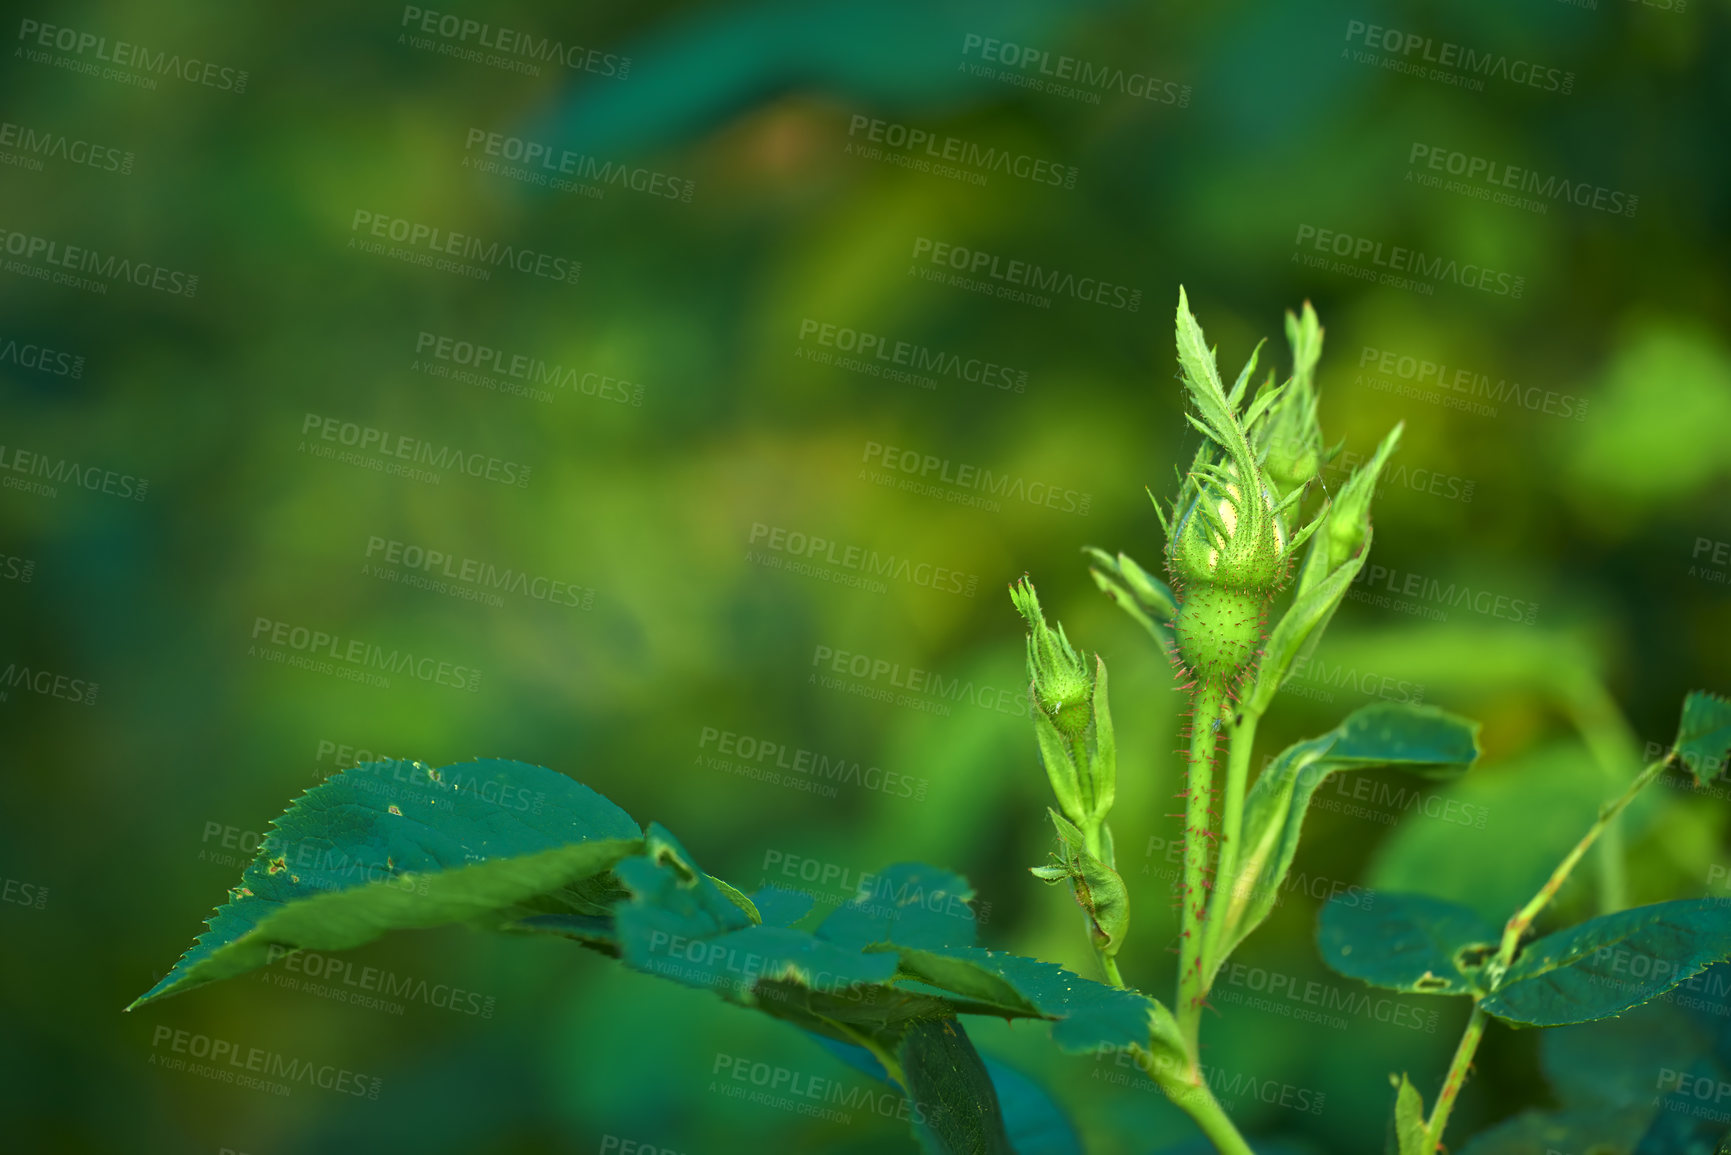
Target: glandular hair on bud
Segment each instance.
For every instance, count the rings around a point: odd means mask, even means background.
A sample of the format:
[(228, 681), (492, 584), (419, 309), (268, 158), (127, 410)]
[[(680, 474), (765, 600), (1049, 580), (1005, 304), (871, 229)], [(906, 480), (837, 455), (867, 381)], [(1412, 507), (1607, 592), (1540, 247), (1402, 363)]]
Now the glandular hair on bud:
[(1232, 682), (1250, 665), (1261, 642), (1262, 619), (1270, 598), (1270, 593), (1203, 582), (1189, 586), (1184, 593), (1174, 625), (1179, 652), (1186, 667), (1207, 684), (1226, 684)]

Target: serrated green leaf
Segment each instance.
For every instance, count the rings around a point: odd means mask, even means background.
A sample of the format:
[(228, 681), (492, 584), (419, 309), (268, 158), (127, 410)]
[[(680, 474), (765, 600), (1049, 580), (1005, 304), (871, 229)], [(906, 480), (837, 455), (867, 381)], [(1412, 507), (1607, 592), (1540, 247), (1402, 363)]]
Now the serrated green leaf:
[(1426, 1148), (1426, 1125), (1422, 1096), (1403, 1073), (1398, 1079), (1391, 1075), (1391, 1081), (1397, 1088), (1397, 1093), (1393, 1121), (1395, 1136), (1399, 1155), (1433, 1155)]
[(1725, 771), (1727, 754), (1731, 752), (1731, 702), (1720, 696), (1703, 691), (1695, 691), (1686, 696), (1674, 749), (1699, 786), (1706, 786)]
[(1480, 989), (1480, 970), (1495, 953), (1500, 936), (1499, 929), (1464, 906), (1426, 895), (1376, 893), (1372, 902), (1360, 901), (1367, 896), (1334, 896), (1320, 911), (1318, 941), (1323, 961), (1338, 973), (1377, 987), (1412, 993), (1443, 994), (1470, 994)]
[(1557, 1026), (1617, 1016), (1652, 999), (1717, 962), (1731, 958), (1731, 907), (1717, 899), (1693, 899), (1661, 903), (1615, 912), (1544, 937), (1525, 946), (1481, 1006), (1488, 1013), (1516, 1025)]
[(975, 894), (965, 878), (952, 872), (921, 863), (901, 863), (877, 872), (853, 899), (829, 914), (815, 931), (816, 936), (856, 951), (887, 942), (918, 947), (972, 946), (975, 941), (976, 923), (970, 903)]
[(265, 965), (274, 948), (336, 950), (358, 947), (389, 931), (487, 919), (496, 925), (518, 917), (549, 914), (603, 915), (617, 888), (600, 880), (615, 864), (643, 848), (642, 832), (631, 818), (603, 796), (553, 770), (517, 762), (487, 759), (435, 769), (416, 762), (368, 763), (333, 776), (302, 795), (277, 819), (227, 902), (209, 919), (209, 928), (165, 977), (127, 1009)]
[(775, 926), (790, 926), (805, 916), (814, 905), (814, 898), (805, 892), (786, 889), (769, 883), (750, 895), (750, 900), (759, 912), (764, 925)]
[(1164, 1007), (1140, 993), (1093, 982), (1052, 963), (977, 947), (959, 947), (925, 950), (896, 947), (904, 975), (959, 998), (958, 1009), (968, 1013), (1041, 1018), (1052, 1023), (1053, 1037), (1061, 1049), (1072, 1052), (1148, 1044), (1151, 1028), (1162, 1040), (1177, 1041), (1176, 1025)]
[(1266, 918), (1278, 899), (1297, 848), (1308, 806), (1316, 790), (1332, 773), (1386, 766), (1432, 778), (1460, 774), (1476, 759), (1478, 724), (1431, 706), (1379, 702), (1357, 710), (1326, 735), (1288, 747), (1261, 774), (1248, 792), (1238, 874), (1228, 907), (1222, 949), (1215, 961), (1216, 966)]

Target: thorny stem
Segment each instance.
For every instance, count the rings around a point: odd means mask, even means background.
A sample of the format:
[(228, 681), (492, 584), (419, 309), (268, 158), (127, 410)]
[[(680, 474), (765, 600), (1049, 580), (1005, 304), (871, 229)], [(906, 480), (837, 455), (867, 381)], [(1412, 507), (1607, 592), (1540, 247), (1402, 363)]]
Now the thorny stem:
[(1472, 1010), (1441, 1090), (1425, 1129), (1425, 1153), (1434, 1152), (1440, 1144), (1452, 1107), (1464, 1083), (1488, 1019), (1475, 998)]
[[(1677, 757), (1674, 747), (1665, 757), (1648, 765), (1619, 798), (1601, 807), (1599, 816), (1532, 899), (1507, 921), (1496, 957), (1486, 967), (1487, 977), (1494, 983), (1508, 970), (1523, 935), (1558, 892), (1576, 866), (1636, 795), (1659, 776)], [(1486, 1025), (1486, 1017), (1476, 999), (1443, 1088), (1426, 1126), (1426, 1153), (1434, 1152), (1440, 1144), (1452, 1106), (1462, 1086)]]
[(1211, 827), (1212, 776), (1217, 724), (1222, 710), (1223, 688), (1217, 683), (1201, 682), (1195, 696), (1187, 771), (1180, 951), (1176, 1016), (1193, 1065), (1199, 1062), (1199, 1027), (1203, 998), (1202, 945), (1206, 928), (1207, 876)]
[(1177, 1064), (1142, 1048), (1132, 1048), (1139, 1065), (1160, 1087), (1170, 1100), (1188, 1114), (1222, 1155), (1255, 1155), (1216, 1099), (1193, 1058), (1187, 1071), (1180, 1071)]
[(1219, 962), (1218, 955), (1228, 913), (1237, 894), (1237, 876), (1243, 830), (1243, 814), (1249, 765), (1260, 715), (1247, 707), (1229, 732), (1230, 743), (1216, 874), (1216, 887), (1210, 902), (1202, 956), (1205, 989), (1201, 993), (1205, 996)]

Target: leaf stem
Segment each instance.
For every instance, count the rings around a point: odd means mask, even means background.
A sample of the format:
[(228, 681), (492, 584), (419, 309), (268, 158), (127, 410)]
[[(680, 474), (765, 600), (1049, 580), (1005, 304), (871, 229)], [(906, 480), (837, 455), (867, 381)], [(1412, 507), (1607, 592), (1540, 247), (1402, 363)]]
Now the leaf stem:
[(1487, 1017), (1475, 998), (1472, 1010), (1441, 1090), (1426, 1124), (1424, 1152), (1428, 1155), (1434, 1153), (1440, 1144), (1451, 1111), (1465, 1080), (1485, 1028)]
[(1171, 1101), (1190, 1116), (1221, 1155), (1255, 1155), (1214, 1096), (1193, 1057), (1186, 1071), (1179, 1070), (1176, 1064), (1139, 1047), (1133, 1048), (1139, 1065), (1156, 1082)]
[[(1664, 758), (1649, 764), (1617, 799), (1601, 807), (1599, 816), (1532, 899), (1507, 921), (1496, 957), (1485, 968), (1486, 977), (1494, 984), (1499, 981), (1511, 963), (1523, 935), (1561, 888), (1572, 871), (1631, 801), (1677, 758), (1674, 747)], [(1433, 1108), (1425, 1133), (1425, 1153), (1431, 1155), (1439, 1146), (1454, 1102), (1461, 1088), (1485, 1028), (1487, 1017), (1475, 998), (1472, 1012), (1454, 1056), (1443, 1088)]]
[(1497, 980), (1512, 961), (1521, 937), (1545, 907), (1558, 893), (1572, 871), (1599, 837), (1641, 790), (1657, 778), (1676, 756), (1673, 749), (1665, 757), (1648, 765), (1618, 799), (1602, 807), (1598, 818), (1558, 866), (1538, 893), (1506, 923), (1496, 960), (1496, 973), (1490, 977)]
[(1175, 1013), (1193, 1065), (1199, 1055), (1199, 1028), (1203, 997), (1202, 947), (1206, 930), (1207, 877), (1211, 828), (1212, 777), (1217, 725), (1223, 699), (1223, 687), (1218, 683), (1202, 682), (1195, 694), (1187, 772), (1179, 974)]

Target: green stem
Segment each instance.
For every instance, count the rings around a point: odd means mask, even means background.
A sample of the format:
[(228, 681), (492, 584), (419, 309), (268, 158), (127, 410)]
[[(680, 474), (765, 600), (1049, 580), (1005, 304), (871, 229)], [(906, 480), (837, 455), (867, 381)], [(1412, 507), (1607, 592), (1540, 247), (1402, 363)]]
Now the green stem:
[(1657, 778), (1675, 758), (1674, 749), (1663, 759), (1654, 762), (1644, 769), (1617, 800), (1602, 807), (1598, 818), (1558, 866), (1541, 889), (1506, 925), (1495, 962), (1496, 973), (1490, 977), (1497, 979), (1512, 961), (1522, 935), (1559, 891), (1569, 875), (1599, 837), (1641, 790)]
[(1428, 1155), (1435, 1152), (1440, 1144), (1450, 1113), (1462, 1087), (1482, 1036), (1488, 1018), (1475, 998), (1472, 1011), (1452, 1061), (1442, 1089), (1426, 1124), (1424, 1152)]
[[(1614, 784), (1632, 766), (1640, 764), (1637, 739), (1616, 703), (1599, 679), (1577, 667), (1567, 667), (1556, 676), (1558, 699), (1609, 782)], [(1620, 824), (1613, 823), (1605, 829), (1597, 857), (1600, 913), (1611, 913), (1627, 906), (1624, 840)]]
[[(1677, 758), (1674, 748), (1662, 759), (1649, 764), (1617, 800), (1603, 806), (1597, 819), (1563, 860), (1533, 898), (1507, 921), (1496, 957), (1486, 967), (1486, 976), (1494, 985), (1512, 962), (1522, 936), (1559, 891), (1573, 870), (1636, 795), (1659, 776)], [(1426, 1154), (1430, 1155), (1440, 1144), (1453, 1103), (1459, 1092), (1483, 1034), (1487, 1018), (1476, 1001), (1458, 1046), (1444, 1085), (1426, 1127)]]
[(1202, 958), (1204, 980), (1202, 993), (1205, 998), (1219, 964), (1220, 942), (1225, 933), (1228, 912), (1239, 895), (1237, 878), (1243, 829), (1243, 816), (1249, 765), (1260, 715), (1247, 708), (1230, 731), (1230, 744), (1223, 804), (1215, 889), (1210, 901)]
[(1134, 1048), (1139, 1065), (1157, 1083), (1172, 1102), (1188, 1114), (1222, 1155), (1255, 1155), (1214, 1096), (1194, 1059), (1187, 1064), (1187, 1070), (1179, 1070), (1179, 1064), (1164, 1060), (1141, 1048)]
[(1208, 837), (1211, 831), (1212, 765), (1216, 741), (1215, 725), (1221, 713), (1223, 689), (1218, 683), (1203, 683), (1196, 692), (1187, 772), (1180, 952), (1176, 1014), (1187, 1049), (1193, 1058), (1199, 1055), (1199, 1030), (1203, 991), (1202, 950), (1206, 930), (1207, 874), (1209, 856)]
[(1125, 986), (1114, 957), (1097, 951), (1098, 958), (1108, 981), (1114, 987), (1121, 988)]

